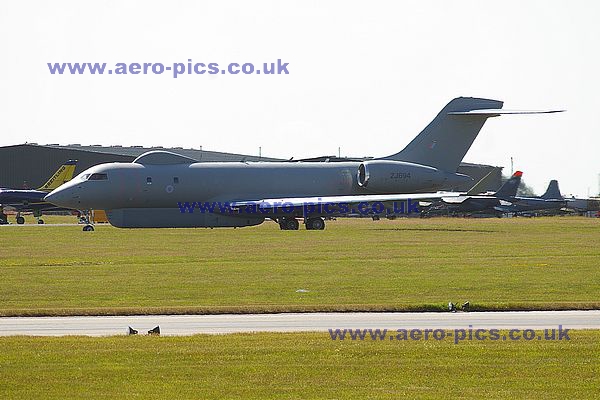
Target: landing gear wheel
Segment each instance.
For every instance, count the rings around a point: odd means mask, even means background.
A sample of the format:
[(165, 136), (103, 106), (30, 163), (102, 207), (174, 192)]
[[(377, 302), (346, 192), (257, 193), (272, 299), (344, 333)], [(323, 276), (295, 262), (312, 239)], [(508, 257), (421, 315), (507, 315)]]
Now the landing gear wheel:
[(38, 219), (37, 223), (40, 224), (44, 224), (45, 223), (43, 219)]
[(25, 221), (24, 217), (20, 216), (17, 216), (16, 219), (17, 224), (24, 224), (25, 222)]
[(91, 225), (86, 225), (83, 227), (83, 231), (94, 231), (94, 227)]
[(283, 230), (298, 230), (299, 228), (299, 222), (294, 218), (282, 218), (279, 223), (280, 225), (280, 229)]
[(307, 230), (324, 230), (325, 228), (325, 221), (321, 218), (311, 218), (306, 221), (305, 225)]

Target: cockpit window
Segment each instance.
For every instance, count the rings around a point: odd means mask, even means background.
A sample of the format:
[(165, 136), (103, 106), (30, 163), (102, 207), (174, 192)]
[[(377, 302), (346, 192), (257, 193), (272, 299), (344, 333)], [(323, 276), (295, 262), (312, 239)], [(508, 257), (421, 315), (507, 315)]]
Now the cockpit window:
[(85, 174), (81, 176), (81, 180), (85, 181), (88, 180), (88, 179), (90, 175), (91, 174)]
[(89, 176), (88, 180), (108, 180), (108, 177), (106, 173), (94, 173)]

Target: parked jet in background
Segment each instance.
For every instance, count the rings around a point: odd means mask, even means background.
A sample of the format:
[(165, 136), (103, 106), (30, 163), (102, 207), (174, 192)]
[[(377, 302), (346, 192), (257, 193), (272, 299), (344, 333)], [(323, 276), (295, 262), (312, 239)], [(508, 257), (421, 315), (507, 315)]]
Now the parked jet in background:
[[(491, 194), (471, 195), (443, 198), (442, 201), (449, 213), (474, 214), (496, 214), (498, 217), (505, 213), (513, 213), (518, 214), (527, 212), (538, 211), (559, 210), (566, 206), (566, 202), (560, 193), (556, 179), (551, 181), (545, 193), (540, 197), (528, 197), (516, 196), (518, 188), (521, 181), (522, 171), (517, 171), (510, 179), (505, 182), (497, 192)], [(437, 208), (428, 212), (429, 215), (433, 212), (440, 213), (440, 209)]]
[(561, 194), (556, 180), (551, 180), (545, 193), (540, 197), (516, 197), (508, 201), (507, 204), (502, 204), (495, 207), (496, 210), (505, 213), (516, 213), (516, 214), (535, 211), (559, 210), (566, 207), (567, 203)]
[(489, 213), (493, 214), (497, 212), (496, 207), (500, 207), (503, 202), (507, 202), (511, 200), (516, 196), (518, 188), (520, 184), (522, 175), (522, 171), (516, 171), (496, 192), (489, 194), (475, 194), (477, 190), (473, 188), (464, 196), (442, 198), (442, 202), (447, 208), (448, 212), (453, 213)]
[(72, 179), (76, 166), (77, 160), (69, 160), (58, 169), (43, 186), (35, 190), (25, 190), (0, 188), (0, 224), (7, 224), (7, 218), (4, 209), (9, 208), (17, 211), (16, 222), (19, 224), (24, 224), (25, 220), (21, 213), (26, 212), (33, 212), (39, 224), (43, 224), (45, 222), (41, 219), (42, 211), (47, 210), (57, 210), (56, 206), (45, 201), (44, 198), (48, 193)]
[[(324, 218), (351, 214), (355, 205), (366, 202), (387, 202), (441, 198), (440, 194), (430, 192), (445, 189), (450, 189), (472, 179), (455, 171), (488, 118), (505, 114), (541, 113), (537, 111), (505, 111), (501, 101), (477, 98), (456, 98), (446, 105), (428, 126), (401, 151), (386, 157), (360, 162), (318, 162), (200, 163), (193, 159), (162, 151), (145, 153), (130, 163), (114, 163), (98, 165), (88, 169), (73, 180), (50, 193), (45, 199), (58, 206), (82, 210), (91, 209), (105, 209), (110, 223), (118, 227), (235, 227), (258, 225), (268, 218), (278, 222), (281, 229), (294, 230), (299, 228), (298, 218), (303, 218), (307, 229), (324, 229)], [(212, 202), (228, 203), (227, 209), (205, 212), (205, 205)], [(323, 207), (306, 211), (306, 203), (337, 204), (327, 212)], [(194, 210), (190, 205), (201, 204), (204, 211)], [(349, 208), (341, 207), (341, 203), (347, 204)]]

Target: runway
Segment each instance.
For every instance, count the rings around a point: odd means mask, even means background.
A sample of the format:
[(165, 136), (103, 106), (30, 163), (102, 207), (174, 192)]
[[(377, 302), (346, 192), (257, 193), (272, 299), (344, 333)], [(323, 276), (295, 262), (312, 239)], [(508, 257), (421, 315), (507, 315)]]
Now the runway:
[(325, 331), (338, 328), (367, 329), (468, 329), (470, 324), (473, 328), (498, 329), (536, 329), (556, 328), (561, 324), (564, 328), (577, 329), (600, 329), (600, 310), (592, 311), (548, 311), (514, 312), (432, 313), (305, 313), (226, 315), (172, 315), (73, 317), (8, 317), (0, 318), (0, 336), (20, 335), (47, 336), (81, 335), (90, 336), (125, 335), (129, 325), (143, 334), (158, 325), (163, 335), (221, 334), (247, 332), (296, 332)]

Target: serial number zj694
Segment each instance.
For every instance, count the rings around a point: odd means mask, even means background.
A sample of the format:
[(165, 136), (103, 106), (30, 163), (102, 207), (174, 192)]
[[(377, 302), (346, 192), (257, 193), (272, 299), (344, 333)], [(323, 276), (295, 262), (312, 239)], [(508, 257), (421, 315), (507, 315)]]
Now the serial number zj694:
[(409, 172), (408, 173), (404, 172), (392, 172), (390, 175), (390, 179), (410, 179), (411, 176)]

